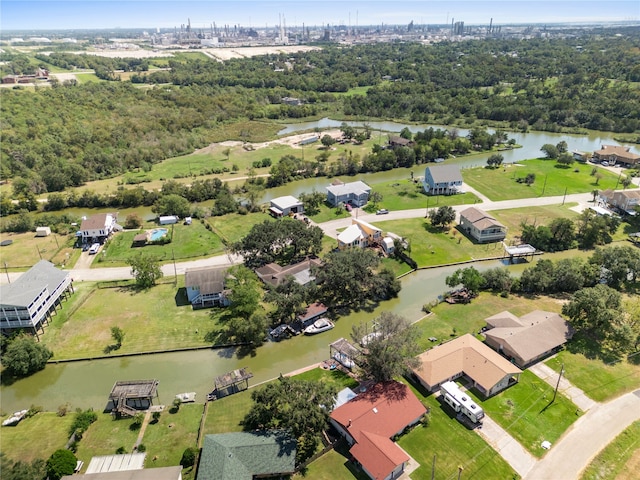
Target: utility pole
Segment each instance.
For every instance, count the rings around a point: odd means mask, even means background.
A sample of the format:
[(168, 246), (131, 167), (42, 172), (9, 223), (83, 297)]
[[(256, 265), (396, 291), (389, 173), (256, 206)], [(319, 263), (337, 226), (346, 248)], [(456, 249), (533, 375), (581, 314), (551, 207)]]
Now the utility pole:
[(174, 269), (174, 286), (177, 286), (177, 271), (175, 259), (174, 249), (172, 247), (172, 257)]
[(562, 205), (566, 204), (565, 203), (567, 191), (567, 187), (565, 187), (565, 191), (564, 193)]
[(436, 459), (436, 455), (434, 454), (432, 466), (431, 479), (432, 480), (436, 479), (435, 478), (435, 473)]
[(38, 246), (36, 245), (37, 250), (40, 258), (42, 261), (42, 256)]
[(4, 263), (5, 271), (9, 285), (11, 283), (10, 278), (8, 272), (8, 268), (6, 260)]
[(553, 398), (551, 401), (552, 404), (555, 401), (557, 393), (559, 386), (560, 381), (564, 370), (564, 363), (563, 363), (559, 374), (558, 379), (554, 392)]
[(544, 195), (546, 188), (547, 179), (547, 175), (545, 175), (545, 178), (543, 188), (541, 195), (541, 196), (545, 196)]

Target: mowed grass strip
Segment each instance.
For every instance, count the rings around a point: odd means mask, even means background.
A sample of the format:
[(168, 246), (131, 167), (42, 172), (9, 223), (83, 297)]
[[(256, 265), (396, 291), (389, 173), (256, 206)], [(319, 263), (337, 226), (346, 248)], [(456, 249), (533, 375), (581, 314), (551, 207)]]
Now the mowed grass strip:
[[(0, 437), (0, 449), (4, 455), (15, 461), (30, 462), (36, 459), (48, 459), (56, 450), (64, 448), (69, 438), (68, 431), (73, 421), (73, 413), (68, 413), (65, 417), (60, 417), (54, 412), (43, 412), (21, 421), (18, 425), (11, 427), (2, 427), (2, 433)], [(3, 416), (2, 421), (9, 417)]]
[(98, 419), (93, 423), (89, 427), (79, 442), (76, 455), (78, 459), (84, 461), (86, 470), (90, 461), (93, 456), (108, 455), (114, 455), (121, 446), (127, 453), (131, 453), (138, 436), (140, 430), (132, 430), (130, 427), (132, 423), (132, 419), (123, 418), (117, 419), (108, 413), (98, 413)]
[(415, 480), (430, 479), (434, 456), (436, 457), (435, 478), (440, 479), (456, 478), (459, 466), (463, 468), (463, 478), (484, 479), (510, 479), (515, 478), (515, 473), (503, 458), (474, 431), (468, 429), (454, 418), (433, 395), (425, 396), (412, 386), (413, 391), (430, 410), (428, 426), (419, 425), (403, 436), (398, 440), (398, 444), (412, 457), (420, 464), (419, 468), (411, 474), (411, 478)]
[(519, 382), (489, 399), (482, 401), (475, 395), (473, 390), (469, 392), (483, 409), (488, 416), (502, 427), (526, 449), (536, 457), (541, 457), (545, 451), (540, 444), (546, 440), (553, 444), (569, 427), (578, 417), (580, 411), (570, 400), (559, 392), (552, 404), (554, 389), (534, 374), (526, 370), (520, 375)]
[(214, 434), (243, 431), (240, 423), (251, 409), (252, 404), (251, 395), (253, 389), (244, 391), (210, 402), (204, 426), (204, 434)]
[(5, 263), (8, 270), (24, 270), (29, 268), (42, 259), (50, 261), (57, 265), (73, 265), (79, 253), (78, 249), (74, 250), (75, 236), (71, 235), (59, 235), (55, 233), (44, 237), (36, 237), (34, 232), (28, 232), (24, 233), (2, 233), (0, 236), (0, 241), (8, 240), (12, 240), (13, 244), (0, 247), (0, 267), (5, 268)]
[(469, 204), (473, 204), (479, 200), (477, 196), (471, 193), (458, 194), (454, 195), (444, 195), (430, 196), (425, 194), (422, 182), (406, 179), (372, 184), (372, 191), (382, 195), (382, 201), (375, 207), (370, 208), (373, 214), (377, 208), (386, 208), (392, 211), (425, 208), (425, 214), (427, 206), (431, 209), (443, 206), (452, 206)]
[[(618, 176), (604, 169), (591, 164), (576, 163), (566, 168), (559, 166), (554, 160), (533, 159), (520, 162), (496, 169), (478, 168), (462, 169), (463, 181), (476, 189), (494, 201), (547, 196), (561, 196), (565, 194), (588, 193), (594, 190), (614, 189), (618, 180)], [(524, 178), (529, 174), (535, 174), (535, 183), (530, 186), (517, 182), (517, 178)], [(590, 174), (595, 167), (602, 178), (598, 179)]]
[(638, 468), (640, 465), (640, 421), (636, 421), (621, 433), (618, 437), (596, 456), (582, 474), (581, 480), (629, 480), (636, 479), (638, 474)]
[(96, 260), (92, 264), (93, 268), (105, 267), (128, 266), (128, 259), (141, 253), (155, 257), (161, 263), (169, 263), (174, 260), (182, 260), (208, 256), (223, 253), (223, 242), (215, 233), (206, 229), (204, 224), (197, 220), (190, 225), (185, 225), (181, 222), (174, 225), (158, 226), (153, 228), (163, 228), (168, 230), (167, 237), (172, 238), (171, 242), (163, 245), (149, 244), (142, 247), (132, 247), (134, 237), (139, 234), (152, 229), (148, 229), (116, 233), (108, 242), (105, 249), (98, 253)]
[(625, 359), (612, 364), (598, 359), (593, 352), (596, 346), (586, 350), (573, 342), (584, 343), (577, 335), (572, 342), (568, 344), (567, 349), (545, 362), (550, 367), (559, 372), (564, 364), (564, 370), (563, 375), (574, 385), (583, 390), (588, 397), (596, 401), (603, 402), (635, 389), (640, 385), (640, 365), (632, 363)]
[[(161, 467), (179, 465), (184, 450), (189, 447), (197, 447), (197, 435), (204, 407), (202, 403), (181, 405), (175, 414), (172, 409), (167, 407), (156, 424), (152, 419), (146, 428), (142, 442), (146, 448), (147, 454), (146, 467)], [(170, 398), (164, 400), (168, 402)]]
[[(130, 287), (101, 288), (83, 284), (83, 304), (69, 316), (69, 309), (74, 309), (75, 302), (64, 302), (60, 314), (53, 317), (51, 325), (46, 328), (42, 340), (54, 353), (54, 360), (101, 356), (105, 354), (105, 349), (114, 342), (111, 336), (111, 328), (116, 326), (122, 329), (125, 335), (121, 348), (112, 352), (114, 354), (170, 350), (175, 348), (195, 347), (208, 345), (204, 338), (207, 332), (220, 328), (218, 321), (219, 309), (192, 310), (178, 290), (183, 285), (184, 277), (179, 277), (180, 282), (177, 287), (170, 283), (157, 285), (148, 290), (140, 291)], [(92, 289), (88, 293), (85, 288)]]

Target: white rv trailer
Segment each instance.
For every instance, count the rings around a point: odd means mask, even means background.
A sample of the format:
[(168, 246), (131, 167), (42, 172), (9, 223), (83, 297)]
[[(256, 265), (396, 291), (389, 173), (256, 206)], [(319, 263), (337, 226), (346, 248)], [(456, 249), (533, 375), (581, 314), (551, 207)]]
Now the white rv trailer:
[(475, 424), (480, 423), (484, 415), (483, 409), (474, 402), (471, 399), (465, 392), (461, 391), (459, 387), (453, 381), (448, 381), (441, 385), (440, 389), (443, 401), (453, 408), (454, 411), (461, 413), (470, 419)]

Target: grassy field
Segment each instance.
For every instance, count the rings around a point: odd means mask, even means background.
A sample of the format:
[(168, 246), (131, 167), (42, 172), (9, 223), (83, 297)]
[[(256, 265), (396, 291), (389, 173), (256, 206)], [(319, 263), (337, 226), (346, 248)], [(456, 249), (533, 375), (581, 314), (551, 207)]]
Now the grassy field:
[(421, 182), (415, 183), (408, 179), (373, 184), (372, 188), (374, 192), (379, 192), (382, 196), (382, 200), (377, 206), (373, 206), (370, 202), (370, 207), (364, 209), (369, 210), (373, 213), (378, 208), (386, 208), (392, 211), (425, 208), (425, 213), (427, 207), (432, 208), (448, 205), (452, 206), (466, 204), (474, 204), (478, 199), (474, 194), (470, 193), (451, 195), (428, 196), (424, 192), (423, 186)]
[(536, 206), (532, 205), (531, 207), (502, 210), (497, 210), (491, 211), (491, 215), (507, 227), (507, 242), (512, 239), (520, 235), (522, 231), (521, 225), (524, 223), (531, 225), (547, 225), (553, 220), (557, 218), (567, 218), (575, 220), (580, 214), (570, 209), (577, 205), (574, 203), (568, 203), (564, 205)]
[(86, 283), (76, 285), (77, 292), (63, 306), (41, 338), (44, 344), (53, 350), (55, 359), (101, 356), (112, 343), (110, 328), (116, 325), (124, 331), (125, 337), (121, 348), (113, 353), (123, 353), (142, 352), (208, 345), (204, 338), (206, 333), (219, 327), (217, 316), (221, 311), (215, 309), (193, 310), (179, 289), (184, 286), (184, 277), (179, 277), (177, 288), (171, 283), (160, 284), (146, 291), (126, 287), (97, 289), (94, 284)]
[(319, 212), (316, 214), (308, 217), (317, 223), (321, 223), (342, 218), (346, 218), (350, 216), (350, 213), (343, 209), (339, 210), (326, 204), (324, 204), (319, 207)]
[(93, 73), (77, 73), (79, 74), (75, 74), (75, 76), (79, 83), (83, 84), (86, 83), (92, 83), (101, 82), (105, 81), (100, 79)]
[[(540, 445), (545, 439), (553, 444), (569, 427), (577, 419), (580, 412), (572, 402), (561, 394), (557, 395), (554, 402), (550, 403), (553, 397), (553, 388), (534, 374), (525, 370), (521, 375), (518, 383), (494, 396), (484, 401), (478, 401), (488, 416), (502, 427), (526, 449), (536, 457), (540, 457), (546, 452)], [(468, 392), (474, 397), (474, 391)]]
[(14, 241), (11, 245), (0, 247), (0, 256), (2, 263), (0, 266), (8, 268), (10, 270), (16, 270), (28, 269), (42, 259), (50, 261), (58, 266), (73, 266), (80, 254), (80, 250), (72, 248), (75, 242), (75, 236), (69, 235), (59, 235), (54, 233), (45, 237), (36, 237), (34, 232), (28, 232), (24, 233), (2, 233), (0, 236), (0, 241), (9, 239)]
[(268, 214), (262, 213), (252, 213), (247, 215), (233, 214), (229, 214), (222, 216), (212, 217), (208, 217), (206, 221), (221, 240), (229, 245), (239, 241), (250, 232), (253, 225), (264, 222), (266, 220), (274, 220)]
[(215, 401), (210, 403), (205, 421), (204, 430), (204, 434), (212, 434), (242, 431), (241, 421), (249, 411), (252, 404), (251, 395), (251, 391), (247, 390)]
[[(594, 190), (614, 189), (618, 180), (618, 176), (604, 169), (597, 170), (603, 176), (596, 185), (596, 177), (590, 175), (594, 165), (576, 163), (568, 168), (562, 168), (553, 160), (532, 159), (508, 165), (503, 168), (494, 169), (480, 168), (466, 169), (462, 171), (464, 181), (494, 201), (523, 198), (546, 196), (560, 196), (565, 193), (570, 194), (590, 192)], [(530, 186), (517, 182), (516, 179), (525, 177), (531, 173), (535, 174), (536, 178), (534, 184)]]
[[(561, 352), (555, 357), (544, 362), (558, 373), (564, 363), (564, 376), (573, 384), (584, 391), (586, 395), (596, 401), (605, 401), (616, 397), (626, 392), (636, 389), (640, 383), (640, 365), (625, 360), (612, 364), (607, 364), (590, 354), (577, 351), (578, 346), (574, 346), (570, 343), (565, 350)], [(576, 338), (576, 342), (580, 339)]]
[(117, 420), (108, 413), (98, 413), (98, 419), (87, 429), (79, 443), (76, 455), (78, 459), (85, 462), (85, 468), (87, 467), (92, 457), (100, 455), (111, 455), (115, 454), (117, 449), (123, 447), (127, 453), (131, 453), (139, 433), (139, 431), (130, 429), (131, 419), (121, 419)]
[(177, 260), (182, 260), (215, 255), (224, 252), (222, 240), (214, 233), (206, 229), (204, 224), (197, 220), (190, 225), (178, 224), (154, 228), (168, 228), (168, 236), (172, 238), (171, 243), (160, 245), (148, 245), (132, 248), (133, 238), (144, 230), (117, 233), (109, 240), (106, 249), (99, 253), (92, 265), (93, 268), (102, 267), (127, 266), (127, 259), (141, 252), (147, 255), (152, 255), (157, 258), (160, 263), (168, 263)]
[(640, 420), (625, 430), (596, 457), (585, 470), (580, 478), (584, 480), (629, 480), (636, 479), (640, 465)]
[(58, 417), (56, 413), (50, 412), (43, 412), (21, 421), (16, 427), (2, 427), (2, 433), (0, 437), (0, 450), (9, 458), (15, 461), (29, 462), (39, 458), (45, 460), (58, 449), (64, 448), (69, 438), (68, 431), (73, 421), (73, 415), (69, 414), (63, 417)]

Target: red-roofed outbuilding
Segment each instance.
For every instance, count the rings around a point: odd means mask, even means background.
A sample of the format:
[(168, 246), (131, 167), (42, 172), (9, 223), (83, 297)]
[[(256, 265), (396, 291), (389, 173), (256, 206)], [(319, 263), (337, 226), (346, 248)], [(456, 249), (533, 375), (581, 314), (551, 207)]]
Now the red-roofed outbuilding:
[(409, 458), (407, 454), (390, 439), (401, 433), (409, 426), (416, 424), (426, 412), (425, 407), (407, 386), (399, 382), (391, 381), (379, 383), (333, 411), (330, 416), (331, 422), (347, 440), (351, 446), (350, 452), (370, 478), (377, 480), (384, 480), (396, 478), (402, 473)]

